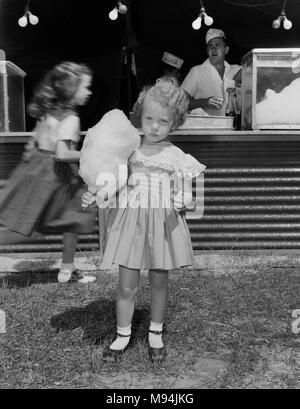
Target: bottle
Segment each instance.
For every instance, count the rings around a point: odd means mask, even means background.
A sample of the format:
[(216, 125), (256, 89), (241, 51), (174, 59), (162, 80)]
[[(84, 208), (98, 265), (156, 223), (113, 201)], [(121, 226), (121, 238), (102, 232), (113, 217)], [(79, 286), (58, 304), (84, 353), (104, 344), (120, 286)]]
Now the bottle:
[(233, 128), (237, 128), (237, 116), (235, 100), (235, 88), (230, 88), (227, 88), (228, 97), (228, 101), (225, 112), (225, 116), (228, 116), (233, 117)]
[(227, 88), (228, 96), (228, 102), (226, 107), (225, 114), (226, 116), (230, 116), (235, 117), (236, 115), (236, 111), (235, 107), (234, 98), (235, 89), (233, 88)]

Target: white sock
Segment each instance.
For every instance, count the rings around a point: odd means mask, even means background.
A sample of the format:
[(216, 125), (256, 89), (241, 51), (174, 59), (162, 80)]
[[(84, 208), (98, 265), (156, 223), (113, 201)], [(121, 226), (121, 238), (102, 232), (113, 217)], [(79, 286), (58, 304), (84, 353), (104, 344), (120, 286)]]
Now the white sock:
[(131, 330), (131, 324), (127, 327), (121, 327), (117, 326), (117, 333), (125, 336), (123, 337), (117, 335), (117, 337), (115, 341), (111, 344), (109, 348), (113, 350), (123, 350), (128, 344), (130, 340)]
[(72, 263), (62, 263), (58, 274), (58, 282), (63, 284), (69, 282), (71, 278), (72, 274), (72, 273), (75, 269), (74, 264)]
[[(148, 337), (150, 347), (153, 348), (162, 348), (164, 345), (162, 341), (162, 334), (154, 334), (150, 332), (149, 333), (149, 339)], [(149, 330), (154, 331), (162, 331), (163, 327), (163, 323), (155, 323), (151, 321), (150, 324)]]
[(72, 273), (75, 270), (74, 263), (61, 263), (60, 271), (67, 270), (71, 271)]

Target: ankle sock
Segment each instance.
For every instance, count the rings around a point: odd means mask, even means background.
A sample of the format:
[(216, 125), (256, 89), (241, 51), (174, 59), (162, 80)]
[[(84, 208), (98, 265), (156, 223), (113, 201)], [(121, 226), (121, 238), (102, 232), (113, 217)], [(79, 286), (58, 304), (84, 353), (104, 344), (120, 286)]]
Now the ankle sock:
[(117, 333), (123, 335), (125, 337), (117, 335), (117, 337), (115, 341), (111, 344), (109, 348), (112, 350), (123, 350), (128, 344), (130, 340), (131, 330), (131, 324), (127, 327), (121, 327), (117, 326)]
[[(150, 347), (153, 348), (163, 348), (164, 345), (162, 339), (162, 334), (154, 334), (150, 332), (149, 333), (149, 339), (148, 337)], [(162, 331), (163, 327), (163, 323), (155, 323), (151, 321), (150, 324), (149, 330), (154, 331)]]
[(70, 281), (72, 274), (72, 273), (75, 269), (74, 264), (72, 263), (62, 263), (58, 274), (58, 282), (61, 283), (66, 283)]
[(65, 271), (63, 270), (68, 270), (72, 272), (75, 270), (74, 263), (61, 263), (60, 272)]

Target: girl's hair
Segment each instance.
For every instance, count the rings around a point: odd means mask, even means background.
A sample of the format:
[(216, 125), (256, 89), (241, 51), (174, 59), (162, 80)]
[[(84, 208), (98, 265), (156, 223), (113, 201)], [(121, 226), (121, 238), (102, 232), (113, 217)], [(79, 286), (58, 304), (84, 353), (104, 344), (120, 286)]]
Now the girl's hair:
[(51, 111), (58, 114), (68, 110), (74, 110), (75, 106), (73, 100), (81, 81), (83, 73), (92, 76), (90, 68), (86, 65), (72, 62), (63, 62), (51, 69), (37, 86), (34, 91), (32, 100), (28, 107), (28, 111), (31, 116), (37, 119), (41, 118)]
[(175, 129), (184, 122), (186, 115), (189, 101), (185, 92), (185, 91), (179, 88), (178, 83), (175, 78), (166, 76), (159, 78), (153, 86), (148, 86), (144, 87), (133, 107), (132, 123), (139, 128), (141, 127), (141, 118), (145, 99), (151, 99), (158, 102), (161, 106), (170, 108), (173, 114), (174, 121), (172, 129)]

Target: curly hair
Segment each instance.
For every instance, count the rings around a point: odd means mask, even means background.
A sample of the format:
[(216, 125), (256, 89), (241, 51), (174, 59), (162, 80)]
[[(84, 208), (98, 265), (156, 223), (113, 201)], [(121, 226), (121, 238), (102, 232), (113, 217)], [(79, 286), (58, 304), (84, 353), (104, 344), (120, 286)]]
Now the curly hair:
[(75, 110), (73, 99), (77, 91), (81, 81), (82, 75), (86, 74), (92, 76), (92, 72), (87, 65), (66, 61), (57, 65), (48, 72), (34, 90), (32, 101), (28, 106), (28, 114), (37, 119), (41, 119), (45, 115), (50, 112), (62, 112), (70, 110), (73, 111)]
[(141, 127), (141, 119), (143, 110), (143, 106), (145, 99), (152, 99), (158, 102), (161, 106), (170, 108), (173, 114), (174, 121), (173, 123), (172, 130), (176, 129), (180, 125), (184, 122), (188, 108), (189, 101), (184, 90), (180, 89), (177, 82), (173, 77), (164, 76), (159, 78), (153, 86), (145, 86), (140, 93), (138, 98), (133, 107), (132, 123), (139, 128)]

